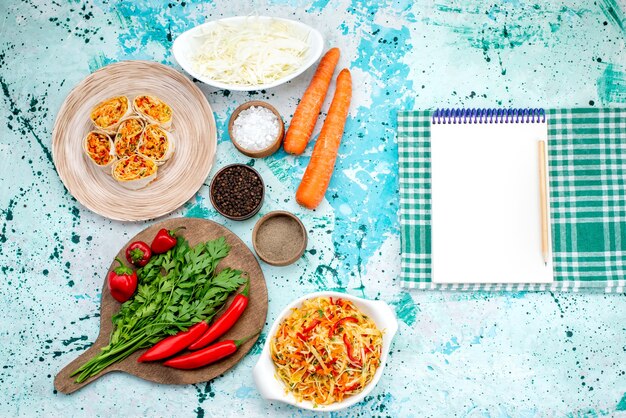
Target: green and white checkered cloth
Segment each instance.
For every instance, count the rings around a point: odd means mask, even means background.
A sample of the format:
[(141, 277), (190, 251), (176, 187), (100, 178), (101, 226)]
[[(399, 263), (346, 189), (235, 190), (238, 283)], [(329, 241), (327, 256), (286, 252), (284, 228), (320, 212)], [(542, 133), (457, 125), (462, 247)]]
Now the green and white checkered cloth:
[(398, 141), (400, 184), (400, 212), (402, 243), (402, 265), (401, 282), (403, 287), (425, 289), (470, 290), (539, 290), (624, 292), (626, 287), (626, 108), (582, 109), (547, 110), (549, 159), (554, 271), (554, 282), (550, 284), (436, 284), (431, 282), (431, 246), (430, 131), (431, 111), (402, 111), (398, 113)]

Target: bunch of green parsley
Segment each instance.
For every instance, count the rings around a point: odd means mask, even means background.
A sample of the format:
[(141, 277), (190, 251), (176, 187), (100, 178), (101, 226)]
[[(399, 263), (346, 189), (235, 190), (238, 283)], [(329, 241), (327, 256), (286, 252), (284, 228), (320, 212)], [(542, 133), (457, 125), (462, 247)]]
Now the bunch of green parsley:
[(111, 336), (109, 345), (103, 348), (100, 353), (75, 371), (72, 376), (79, 374), (75, 382), (80, 383), (99, 373), (107, 367), (126, 358), (139, 349), (150, 347), (164, 338), (186, 329), (202, 320), (210, 321), (222, 307), (230, 294), (246, 281), (241, 271), (225, 268), (216, 274), (216, 268), (219, 262), (228, 255), (230, 248), (223, 237), (191, 247), (184, 238), (179, 237), (176, 246), (166, 253), (154, 256), (147, 265), (138, 270), (138, 290), (134, 297), (124, 303), (118, 313), (113, 316), (114, 331)]

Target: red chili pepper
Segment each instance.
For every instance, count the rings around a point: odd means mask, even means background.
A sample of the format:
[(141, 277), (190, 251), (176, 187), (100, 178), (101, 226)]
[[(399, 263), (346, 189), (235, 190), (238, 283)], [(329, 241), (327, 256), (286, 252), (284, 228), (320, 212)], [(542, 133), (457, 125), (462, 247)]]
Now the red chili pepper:
[(186, 348), (195, 341), (207, 330), (208, 326), (207, 322), (202, 321), (190, 327), (187, 331), (182, 331), (174, 335), (168, 337), (160, 341), (138, 358), (137, 362), (146, 362), (159, 360), (170, 357)]
[(297, 332), (296, 335), (298, 338), (304, 342), (305, 342), (309, 339), (307, 337), (299, 332)]
[(315, 327), (321, 323), (321, 321), (317, 319), (314, 319), (310, 324), (308, 327), (303, 328), (302, 332), (303, 334), (307, 334), (312, 331)]
[(165, 362), (164, 365), (170, 367), (178, 369), (194, 369), (208, 365), (224, 358), (232, 354), (244, 343), (258, 334), (258, 332), (244, 339), (236, 340), (224, 340), (198, 351), (177, 357), (176, 357)]
[(121, 303), (127, 301), (134, 293), (137, 287), (137, 275), (133, 270), (123, 264), (121, 260), (116, 257), (116, 261), (121, 265), (108, 274), (108, 279), (107, 281), (109, 290), (114, 299)]
[(164, 228), (160, 229), (153, 240), (151, 245), (151, 249), (154, 254), (160, 254), (166, 252), (175, 246), (177, 242), (176, 233), (182, 229), (187, 229), (183, 226), (172, 230), (168, 230)]
[(148, 244), (142, 241), (135, 241), (128, 246), (125, 253), (127, 261), (132, 264), (138, 267), (142, 267), (146, 265), (150, 259), (152, 254), (150, 247)]
[(333, 324), (329, 331), (328, 337), (331, 338), (334, 334), (339, 325), (345, 322), (359, 323), (358, 322), (358, 320), (354, 317), (346, 317), (341, 319), (340, 319)]
[(333, 298), (331, 297), (329, 297), (330, 301), (330, 305), (334, 305)]
[(353, 348), (347, 336), (344, 332), (343, 336), (343, 340), (346, 347), (347, 355), (351, 362), (359, 367), (363, 366), (362, 365), (361, 361), (353, 355)]
[(189, 350), (197, 350), (204, 347), (214, 341), (228, 331), (235, 324), (242, 314), (247, 306), (249, 298), (249, 280), (248, 280), (242, 292), (235, 296), (234, 300), (228, 308), (210, 327), (200, 338), (189, 346)]

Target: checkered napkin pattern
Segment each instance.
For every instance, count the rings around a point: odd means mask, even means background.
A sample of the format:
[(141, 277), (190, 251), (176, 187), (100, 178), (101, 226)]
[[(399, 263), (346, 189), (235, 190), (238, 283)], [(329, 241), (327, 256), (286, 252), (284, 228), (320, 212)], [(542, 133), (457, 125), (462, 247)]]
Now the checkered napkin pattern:
[(546, 111), (548, 126), (548, 141), (554, 272), (554, 282), (550, 284), (436, 284), (431, 282), (431, 230), (430, 138), (431, 111), (402, 111), (398, 113), (398, 138), (402, 256), (401, 285), (408, 288), (460, 290), (538, 290), (624, 292), (626, 288), (626, 108), (581, 109), (555, 109)]

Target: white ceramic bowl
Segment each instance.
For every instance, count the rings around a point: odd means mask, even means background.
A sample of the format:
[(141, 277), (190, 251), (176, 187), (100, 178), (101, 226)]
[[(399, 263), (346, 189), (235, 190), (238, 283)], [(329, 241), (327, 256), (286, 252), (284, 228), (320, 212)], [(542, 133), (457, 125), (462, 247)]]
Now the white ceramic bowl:
[[(324, 41), (320, 32), (305, 24), (298, 21), (288, 19), (262, 16), (237, 16), (217, 20), (205, 23), (195, 27), (185, 32), (176, 38), (172, 48), (173, 54), (176, 60), (187, 73), (209, 85), (222, 89), (226, 89), (236, 91), (247, 91), (267, 89), (280, 85), (296, 77), (302, 73), (318, 60), (321, 55), (324, 45)], [(228, 84), (213, 80), (209, 77), (200, 74), (194, 71), (191, 58), (196, 53), (203, 43), (199, 36), (204, 32), (222, 23), (235, 24), (248, 19), (259, 19), (262, 21), (268, 21), (273, 20), (283, 22), (292, 26), (296, 32), (304, 35), (308, 34), (309, 49), (301, 67), (292, 73), (287, 75), (282, 78), (270, 83), (247, 86)]]
[[(274, 322), (269, 332), (263, 349), (259, 359), (253, 370), (253, 377), (256, 385), (262, 397), (268, 400), (284, 402), (300, 408), (323, 412), (335, 411), (346, 408), (359, 402), (370, 393), (382, 376), (392, 340), (398, 329), (398, 323), (394, 312), (385, 302), (363, 299), (344, 293), (325, 291), (308, 294), (295, 300), (285, 308)], [(290, 314), (292, 309), (301, 305), (304, 300), (315, 298), (321, 296), (330, 296), (334, 298), (341, 298), (352, 301), (363, 313), (369, 316), (383, 333), (383, 340), (381, 362), (371, 382), (359, 393), (327, 406), (321, 405), (314, 407), (313, 403), (309, 401), (297, 402), (295, 398), (291, 392), (286, 392), (284, 383), (276, 377), (276, 370), (270, 354), (270, 342), (283, 319)]]

